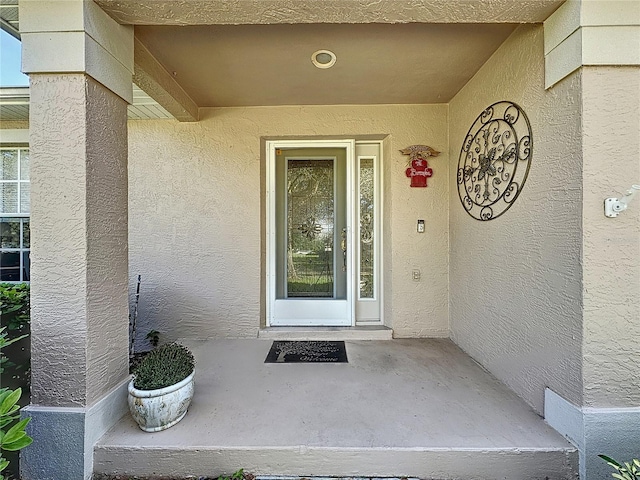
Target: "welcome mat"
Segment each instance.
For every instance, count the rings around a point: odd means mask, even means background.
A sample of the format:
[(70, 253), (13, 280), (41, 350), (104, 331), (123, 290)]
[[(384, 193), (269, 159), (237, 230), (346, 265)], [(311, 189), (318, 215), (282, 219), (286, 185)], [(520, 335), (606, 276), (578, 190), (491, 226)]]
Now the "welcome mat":
[(274, 341), (264, 363), (348, 363), (345, 345), (344, 341)]

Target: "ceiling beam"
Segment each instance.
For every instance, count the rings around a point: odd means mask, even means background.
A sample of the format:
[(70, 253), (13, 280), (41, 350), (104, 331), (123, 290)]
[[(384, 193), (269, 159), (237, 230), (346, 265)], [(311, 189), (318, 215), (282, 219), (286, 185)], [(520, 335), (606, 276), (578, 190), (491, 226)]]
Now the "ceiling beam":
[(198, 121), (198, 106), (183, 89), (171, 74), (167, 71), (139, 40), (134, 38), (134, 69), (133, 82), (178, 120), (184, 122), (191, 122)]
[(142, 25), (206, 25), (229, 24), (289, 24), (322, 23), (541, 23), (553, 13), (565, 0), (558, 0), (404, 0), (210, 0), (95, 0), (118, 23)]

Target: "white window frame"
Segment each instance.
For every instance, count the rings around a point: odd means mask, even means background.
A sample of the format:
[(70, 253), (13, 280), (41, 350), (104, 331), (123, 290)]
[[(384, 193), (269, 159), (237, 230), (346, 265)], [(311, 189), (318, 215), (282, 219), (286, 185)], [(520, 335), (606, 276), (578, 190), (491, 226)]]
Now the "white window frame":
[[(30, 224), (30, 201), (29, 204), (29, 211), (25, 212), (20, 211), (16, 212), (4, 212), (0, 211), (0, 218), (7, 218), (20, 220), (20, 240), (19, 247), (7, 248), (0, 247), (0, 253), (9, 253), (14, 252), (19, 254), (19, 280), (3, 280), (0, 276), (0, 283), (28, 283), (30, 279), (30, 274), (25, 275), (26, 272), (30, 272), (30, 265), (25, 265), (25, 253), (30, 254), (31, 248), (24, 246), (24, 229), (25, 221)], [(21, 198), (22, 189), (25, 184), (30, 184), (30, 175), (28, 175), (26, 180), (22, 180), (22, 156), (24, 151), (29, 152), (29, 145), (17, 145), (15, 146), (0, 146), (0, 151), (5, 151), (9, 150), (18, 152), (18, 175), (16, 180), (6, 180), (0, 177), (0, 183), (5, 184), (17, 184), (17, 192), (18, 210), (22, 209)]]

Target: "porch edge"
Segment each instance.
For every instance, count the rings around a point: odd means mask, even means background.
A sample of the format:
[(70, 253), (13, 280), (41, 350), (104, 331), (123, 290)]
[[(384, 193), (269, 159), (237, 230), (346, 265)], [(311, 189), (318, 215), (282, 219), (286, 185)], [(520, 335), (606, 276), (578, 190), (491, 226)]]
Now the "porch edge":
[(357, 326), (353, 327), (268, 327), (259, 329), (257, 338), (271, 340), (310, 341), (363, 340), (393, 340), (393, 330), (385, 326)]
[[(551, 480), (574, 480), (577, 466), (577, 453), (575, 449), (491, 448), (336, 448), (302, 446), (278, 447), (204, 447), (200, 446), (137, 448), (98, 446), (95, 452), (95, 463), (96, 473), (115, 475), (125, 473), (129, 475), (146, 476), (167, 472), (177, 475), (214, 476), (227, 474), (240, 468), (259, 476), (270, 475), (302, 477), (382, 477), (457, 478), (464, 479), (481, 478), (492, 479), (505, 478), (525, 480), (544, 478)], [(121, 469), (126, 464), (126, 473)]]

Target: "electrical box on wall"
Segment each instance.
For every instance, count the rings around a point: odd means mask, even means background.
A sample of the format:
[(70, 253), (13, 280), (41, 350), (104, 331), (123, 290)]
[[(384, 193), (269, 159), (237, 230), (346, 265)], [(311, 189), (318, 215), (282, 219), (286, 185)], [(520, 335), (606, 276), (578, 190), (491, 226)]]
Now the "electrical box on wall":
[(425, 231), (425, 221), (423, 220), (418, 220), (417, 223), (417, 232), (420, 233), (424, 233)]

